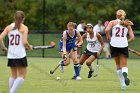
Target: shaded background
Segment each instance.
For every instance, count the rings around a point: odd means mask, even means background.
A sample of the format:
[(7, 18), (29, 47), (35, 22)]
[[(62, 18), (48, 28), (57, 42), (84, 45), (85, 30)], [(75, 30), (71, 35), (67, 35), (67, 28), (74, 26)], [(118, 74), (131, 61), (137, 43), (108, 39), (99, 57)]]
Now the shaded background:
[[(28, 56), (50, 56), (59, 57), (59, 39), (61, 38), (61, 34), (66, 27), (66, 25), (69, 21), (73, 21), (79, 24), (81, 20), (86, 20), (84, 21), (93, 23), (93, 25), (97, 24), (98, 19), (103, 21), (103, 22), (107, 20), (111, 20), (115, 19), (115, 14), (116, 10), (120, 9), (124, 9), (125, 10), (127, 14), (126, 18), (130, 19), (133, 23), (134, 21), (134, 26), (132, 27), (135, 33), (136, 37), (135, 41), (131, 44), (130, 43), (130, 47), (138, 51), (140, 51), (139, 47), (139, 43), (140, 15), (140, 1), (136, 0), (0, 0), (0, 7), (1, 5), (0, 12), (0, 31), (2, 32), (6, 25), (11, 24), (9, 23), (13, 22), (13, 18), (15, 11), (20, 10), (24, 11), (26, 15), (26, 18), (25, 23), (29, 28), (30, 32), (29, 39), (32, 45), (48, 45), (50, 41), (55, 41), (57, 46), (53, 49), (47, 50), (35, 50), (31, 52), (28, 52)], [(133, 55), (130, 53), (131, 57), (134, 58), (140, 58), (137, 56)], [(83, 49), (84, 51), (85, 44), (84, 42)], [(0, 52), (1, 55), (5, 54), (2, 52)], [(6, 38), (4, 42), (8, 42)], [(104, 52), (103, 55), (101, 56), (104, 56)]]

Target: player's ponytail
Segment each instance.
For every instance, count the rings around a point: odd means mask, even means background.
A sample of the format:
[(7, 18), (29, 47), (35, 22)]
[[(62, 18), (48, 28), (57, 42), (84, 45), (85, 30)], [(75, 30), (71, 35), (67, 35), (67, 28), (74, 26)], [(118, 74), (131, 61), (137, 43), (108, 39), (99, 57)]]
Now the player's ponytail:
[(14, 23), (15, 21), (15, 25), (14, 29), (20, 29), (20, 26), (23, 21), (25, 17), (25, 15), (23, 11), (17, 11), (15, 14), (14, 19), (15, 19)]
[(120, 19), (121, 20), (120, 24), (126, 27), (133, 25), (133, 21), (132, 23), (129, 19), (125, 19), (126, 15), (125, 11), (121, 9), (119, 9), (118, 11), (117, 9), (116, 15), (117, 19)]
[(121, 25), (122, 25), (126, 27), (133, 25), (134, 25), (133, 22), (128, 19), (127, 19), (123, 21), (122, 20)]

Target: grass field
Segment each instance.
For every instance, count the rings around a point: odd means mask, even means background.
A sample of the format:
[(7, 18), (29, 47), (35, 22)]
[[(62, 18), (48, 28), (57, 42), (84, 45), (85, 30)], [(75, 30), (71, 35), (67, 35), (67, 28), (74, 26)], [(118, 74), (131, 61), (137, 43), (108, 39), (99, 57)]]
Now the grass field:
[[(71, 80), (71, 76), (72, 77), (74, 72), (72, 62), (69, 66), (65, 67), (65, 71), (64, 73), (60, 73), (59, 68), (54, 75), (52, 75), (49, 74), (50, 69), (52, 69), (57, 65), (59, 60), (62, 60), (58, 58), (31, 58), (33, 57), (27, 59), (29, 64), (27, 77), (25, 81), (17, 93), (139, 93), (140, 91), (140, 72), (139, 74), (140, 68), (140, 60), (132, 60), (132, 59), (128, 61), (129, 73), (129, 77), (131, 80), (131, 85), (127, 87), (128, 88), (124, 91), (120, 90), (120, 84), (118, 78), (116, 74), (114, 61), (111, 59), (112, 60), (100, 59), (99, 62), (100, 62), (99, 75), (98, 77), (93, 77), (90, 79), (87, 78), (88, 70), (88, 69), (85, 64), (83, 66), (81, 72), (81, 77), (84, 78), (80, 81)], [(1, 57), (0, 60), (0, 93), (8, 93), (8, 80), (10, 72), (8, 67), (6, 66), (7, 64), (7, 60), (5, 57)], [(56, 80), (57, 75), (58, 76), (62, 78), (60, 80)], [(95, 67), (96, 60), (95, 63), (93, 64)]]

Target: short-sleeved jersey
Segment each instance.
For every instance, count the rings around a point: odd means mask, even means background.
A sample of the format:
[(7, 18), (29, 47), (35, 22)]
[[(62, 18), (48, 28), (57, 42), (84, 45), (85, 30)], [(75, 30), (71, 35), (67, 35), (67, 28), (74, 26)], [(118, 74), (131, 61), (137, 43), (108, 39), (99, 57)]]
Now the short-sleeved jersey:
[(26, 56), (26, 53), (25, 48), (22, 41), (23, 41), (23, 36), (21, 32), (17, 29), (14, 29), (13, 31), (13, 29), (15, 25), (15, 23), (12, 23), (11, 25), (12, 29), (8, 34), (9, 41), (8, 52), (7, 58), (10, 59), (18, 59), (22, 58)]
[(110, 41), (111, 46), (115, 47), (119, 47), (119, 48), (123, 47), (127, 47), (128, 45), (127, 37), (128, 29), (128, 28), (121, 25), (120, 24), (121, 20), (119, 19), (117, 19), (118, 22), (119, 23), (112, 28), (112, 32), (111, 43)]
[(91, 39), (89, 33), (87, 33), (87, 39), (86, 37), (87, 45), (87, 50), (91, 52), (99, 52), (99, 51), (101, 47), (101, 45), (98, 39), (95, 31), (94, 32), (94, 37), (92, 38)]
[[(66, 32), (66, 38), (67, 36), (66, 41), (66, 50), (69, 51), (76, 46), (75, 45), (77, 35), (76, 28), (74, 31), (74, 36), (72, 38), (69, 34), (67, 29)], [(62, 52), (63, 42), (63, 34), (62, 37), (60, 40), (60, 52)]]

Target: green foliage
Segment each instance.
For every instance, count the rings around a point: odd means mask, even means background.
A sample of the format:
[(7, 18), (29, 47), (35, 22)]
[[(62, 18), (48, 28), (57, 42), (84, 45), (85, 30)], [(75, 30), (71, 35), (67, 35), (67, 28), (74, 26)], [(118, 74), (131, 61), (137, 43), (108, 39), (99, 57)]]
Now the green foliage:
[[(81, 20), (85, 20), (86, 22), (90, 22), (94, 24), (96, 24), (98, 19), (101, 19), (102, 21), (115, 19), (115, 14), (116, 10), (120, 9), (124, 9), (125, 10), (127, 14), (127, 18), (132, 20), (133, 21), (135, 25), (134, 24), (135, 29), (138, 29), (140, 21), (140, 15), (139, 13), (140, 5), (139, 1), (135, 0), (45, 0), (46, 3), (45, 4), (46, 6), (45, 11), (45, 29), (50, 30), (62, 30), (66, 28), (66, 25), (68, 21), (73, 21), (77, 23), (78, 24)], [(29, 26), (29, 29), (35, 30), (36, 29), (40, 31), (42, 29), (43, 15), (43, 0), (0, 0), (0, 7), (1, 5), (0, 12), (0, 25), (2, 30), (7, 24), (8, 24), (13, 21), (13, 16), (16, 10), (22, 10), (25, 12), (26, 16), (25, 24)]]

